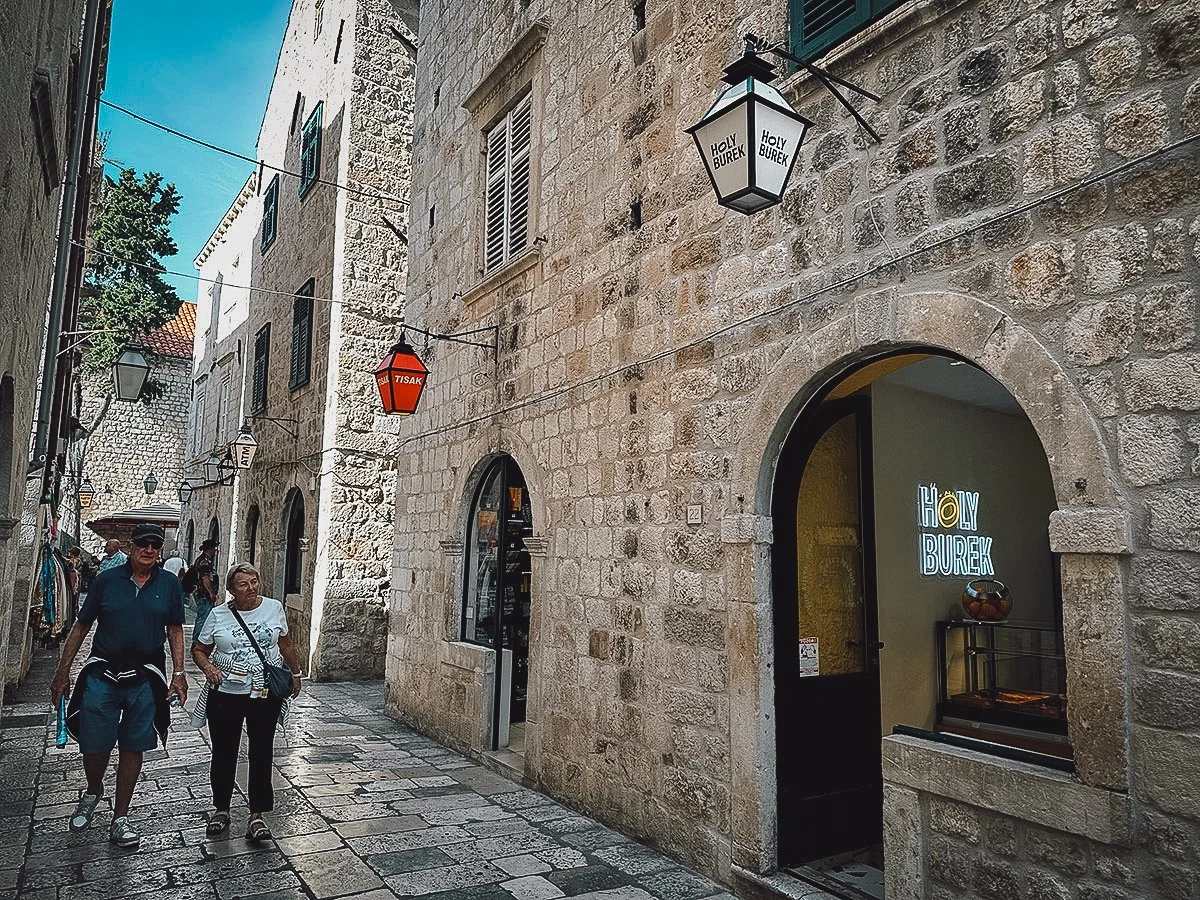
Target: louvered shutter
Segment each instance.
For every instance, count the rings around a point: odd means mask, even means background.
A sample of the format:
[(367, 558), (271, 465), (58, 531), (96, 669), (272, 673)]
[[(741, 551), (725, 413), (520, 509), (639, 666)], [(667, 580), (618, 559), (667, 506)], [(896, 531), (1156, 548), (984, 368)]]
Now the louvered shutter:
[(320, 145), (323, 103), (318, 103), (306, 122), (301, 135), (301, 178), (299, 193), (303, 197), (316, 182), (319, 176), (320, 158)]
[(503, 263), (506, 257), (506, 201), (508, 165), (508, 120), (504, 119), (487, 137), (485, 220), (485, 271), (490, 271)]
[(513, 258), (525, 249), (527, 239), (530, 185), (531, 123), (531, 99), (527, 96), (513, 111), (509, 128), (510, 160), (509, 209), (507, 232), (508, 258)]
[(793, 40), (793, 53), (806, 59), (814, 59), (837, 42), (851, 35), (875, 19), (899, 5), (904, 0), (791, 0), (791, 20)]
[(264, 194), (261, 230), (261, 251), (265, 252), (275, 239), (277, 230), (278, 174), (272, 180)]
[(308, 383), (310, 377), (312, 325), (314, 283), (311, 279), (294, 298), (291, 343), (289, 389), (294, 390)]
[(267, 410), (267, 381), (269, 361), (270, 327), (269, 322), (256, 333), (255, 341), (251, 412), (259, 415)]

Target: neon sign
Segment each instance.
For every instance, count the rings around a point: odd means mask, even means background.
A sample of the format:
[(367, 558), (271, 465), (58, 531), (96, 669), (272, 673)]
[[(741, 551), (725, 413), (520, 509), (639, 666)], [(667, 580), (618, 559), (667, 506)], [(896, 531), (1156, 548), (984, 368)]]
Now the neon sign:
[(919, 528), (924, 529), (918, 533), (920, 567), (920, 574), (924, 576), (992, 576), (994, 572), (991, 557), (992, 537), (975, 533), (978, 527), (979, 493), (960, 490), (939, 492), (936, 483), (917, 485), (917, 519)]

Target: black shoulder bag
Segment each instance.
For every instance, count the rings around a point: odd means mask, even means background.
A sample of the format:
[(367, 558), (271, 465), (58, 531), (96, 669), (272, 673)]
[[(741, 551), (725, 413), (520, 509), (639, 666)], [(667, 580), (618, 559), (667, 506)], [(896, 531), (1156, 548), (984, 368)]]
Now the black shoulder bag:
[(264, 681), (269, 697), (281, 700), (286, 700), (290, 698), (293, 692), (292, 684), (293, 674), (290, 669), (267, 663), (266, 659), (253, 634), (249, 629), (231, 601), (229, 605), (231, 611), (246, 634), (250, 641), (252, 646), (262, 662), (264, 673)]

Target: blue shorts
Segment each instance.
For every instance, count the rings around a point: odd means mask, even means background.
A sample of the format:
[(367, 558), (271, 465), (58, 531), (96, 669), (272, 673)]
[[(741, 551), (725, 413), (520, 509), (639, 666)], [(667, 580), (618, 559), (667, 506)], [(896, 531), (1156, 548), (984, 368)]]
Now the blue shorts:
[(157, 741), (154, 721), (157, 707), (153, 692), (155, 682), (149, 679), (137, 685), (122, 687), (113, 684), (98, 673), (92, 673), (86, 678), (80, 710), (79, 732), (81, 752), (87, 754), (108, 754), (117, 744), (122, 751), (143, 752), (154, 749)]

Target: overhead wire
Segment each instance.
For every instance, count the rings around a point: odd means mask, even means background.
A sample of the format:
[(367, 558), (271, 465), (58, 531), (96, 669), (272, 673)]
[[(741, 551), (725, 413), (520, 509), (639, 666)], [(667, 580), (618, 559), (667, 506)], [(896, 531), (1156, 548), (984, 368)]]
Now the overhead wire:
[[(299, 178), (304, 178), (303, 174), (249, 156), (194, 136), (147, 117), (100, 97), (92, 97), (99, 103), (143, 123), (179, 138), (206, 148), (249, 163), (259, 168)], [(346, 184), (318, 177), (313, 179), (313, 183), (329, 186), (365, 197), (397, 203), (407, 207), (411, 204), (408, 200), (379, 190), (357, 188)]]

